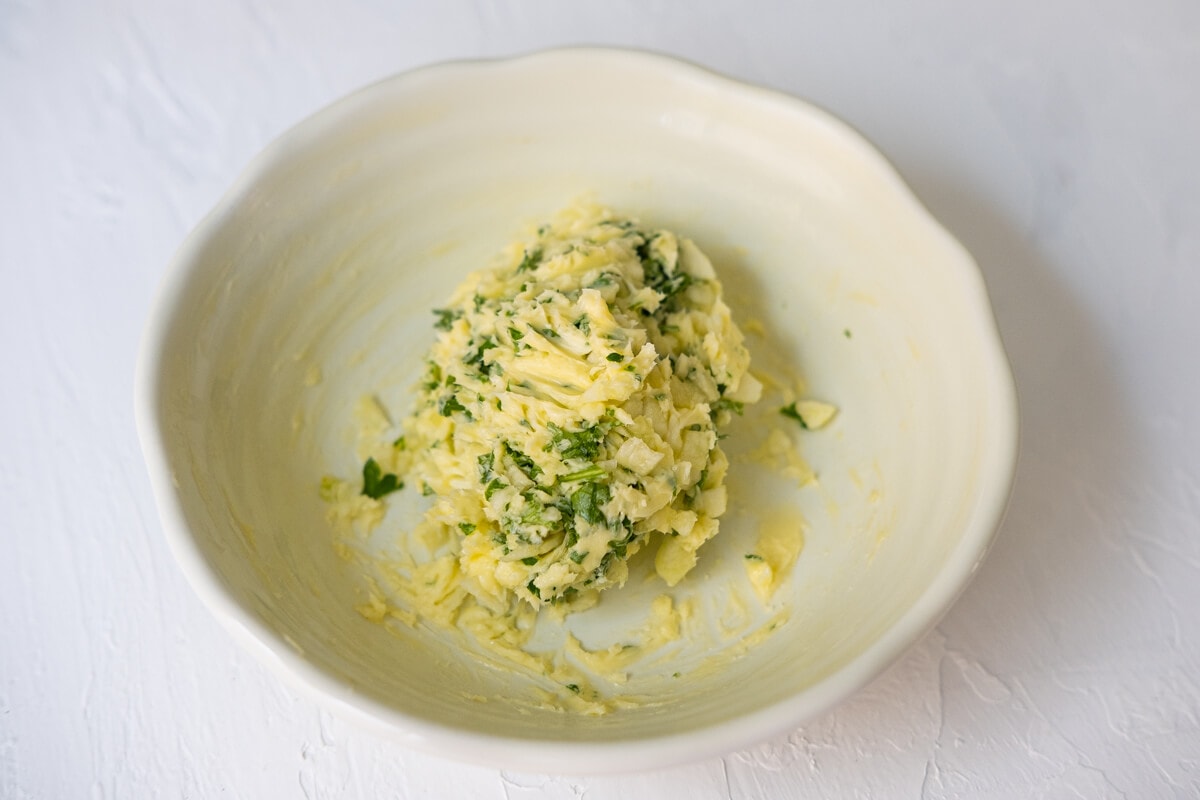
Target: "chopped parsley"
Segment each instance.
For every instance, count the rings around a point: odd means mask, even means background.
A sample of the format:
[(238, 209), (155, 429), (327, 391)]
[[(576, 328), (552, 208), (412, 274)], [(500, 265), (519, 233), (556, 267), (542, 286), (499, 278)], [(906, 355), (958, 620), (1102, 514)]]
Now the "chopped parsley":
[(362, 472), (363, 480), (362, 494), (373, 499), (379, 499), (386, 495), (403, 488), (403, 483), (394, 473), (384, 473), (374, 458), (368, 458), (364, 464)]
[(605, 437), (607, 433), (607, 427), (602, 421), (592, 426), (576, 431), (568, 431), (552, 423), (548, 425), (551, 435), (551, 450), (565, 460), (574, 459), (593, 461), (598, 457)]
[(555, 527), (555, 523), (548, 514), (548, 508), (533, 491), (526, 491), (521, 495), (525, 498), (526, 504), (519, 516), (513, 515), (505, 515), (501, 522), (502, 527), (507, 535), (515, 536), (523, 545), (531, 543), (531, 529), (540, 528), (548, 532)]
[(440, 399), (438, 403), (439, 414), (444, 417), (448, 417), (456, 411), (465, 413), (466, 409), (453, 393)]
[(714, 418), (722, 411), (728, 410), (739, 416), (743, 414), (744, 407), (743, 403), (725, 398), (721, 398), (710, 404), (710, 415)]
[(610, 498), (608, 485), (601, 483), (586, 483), (571, 495), (571, 504), (575, 515), (594, 525), (605, 524), (607, 520), (601, 508)]
[(464, 364), (475, 369), (485, 382), (493, 372), (497, 372), (501, 369), (498, 364), (486, 362), (483, 355), (489, 350), (498, 347), (495, 339), (490, 336), (485, 336), (477, 340), (472, 339), (471, 348), (463, 359)]
[(478, 457), (477, 461), (480, 483), (485, 483), (493, 476), (495, 454), (489, 452)]
[(433, 309), (432, 313), (438, 317), (434, 325), (436, 329), (448, 331), (451, 330), (453, 323), (462, 316), (462, 311), (453, 309)]
[[(618, 558), (625, 559), (627, 552), (627, 545), (633, 540), (635, 536), (632, 530), (627, 530), (625, 538), (609, 540), (608, 545), (611, 552)], [(628, 525), (628, 520), (624, 520), (624, 524)]]
[(423, 388), (427, 391), (432, 391), (436, 389), (441, 385), (442, 377), (440, 366), (432, 360), (428, 362), (427, 379), (423, 384)]
[(603, 468), (597, 465), (592, 465), (590, 467), (564, 475), (560, 479), (560, 483), (566, 483), (582, 481), (593, 481), (597, 479), (605, 477), (608, 473)]
[(517, 269), (518, 273), (529, 271), (535, 269), (541, 261), (543, 256), (543, 252), (542, 248), (538, 247), (532, 250), (526, 250), (523, 258)]
[(677, 310), (676, 297), (694, 282), (691, 275), (679, 269), (677, 264), (667, 266), (652, 250), (652, 244), (656, 237), (652, 236), (644, 241), (637, 248), (637, 254), (642, 263), (646, 285), (662, 296), (660, 311), (668, 312)]
[(798, 422), (803, 429), (809, 429), (808, 425), (799, 412), (796, 407), (796, 403), (794, 402), (789, 405), (780, 408), (780, 413), (784, 416), (792, 419)]
[(537, 466), (531, 457), (519, 450), (514, 449), (508, 442), (504, 442), (502, 446), (505, 453), (515, 466), (532, 481), (536, 481), (538, 477), (542, 474), (541, 468)]
[(485, 491), (485, 499), (489, 501), (496, 492), (507, 487), (507, 483), (498, 478), (493, 478), (487, 485)]

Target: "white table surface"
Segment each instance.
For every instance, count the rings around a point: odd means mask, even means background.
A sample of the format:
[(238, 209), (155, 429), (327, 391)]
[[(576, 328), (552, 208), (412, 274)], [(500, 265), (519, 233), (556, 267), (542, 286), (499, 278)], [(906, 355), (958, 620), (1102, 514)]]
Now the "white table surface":
[[(591, 2), (429, 2), (24, 2), (0, 3), (0, 713), (0, 798), (298, 797), (715, 798), (788, 797), (1200, 797), (1200, 209), (1200, 6), (1192, 2), (845, 3)], [(937, 629), (856, 698), (785, 737), (720, 759), (644, 775), (578, 779), (495, 771), (433, 759), (357, 730), (296, 695), (234, 645), (184, 582), (165, 545), (133, 428), (132, 385), (135, 354), (153, 290), (176, 246), (259, 149), (293, 123), (354, 88), (395, 72), (440, 60), (503, 55), (576, 43), (631, 45), (676, 54), (739, 78), (805, 96), (846, 119), (875, 142), (982, 264), (1017, 379), (1024, 419), (1018, 477), (1009, 515), (978, 578)]]

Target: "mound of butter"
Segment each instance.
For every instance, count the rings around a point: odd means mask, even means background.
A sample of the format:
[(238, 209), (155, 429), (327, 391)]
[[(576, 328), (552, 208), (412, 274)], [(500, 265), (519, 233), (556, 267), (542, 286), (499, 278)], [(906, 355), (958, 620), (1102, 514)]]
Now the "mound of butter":
[(506, 251), (497, 266), (471, 274), (437, 313), (437, 337), (429, 355), (414, 414), (403, 422), (409, 479), (420, 481), (435, 498), (425, 520), (457, 538), (463, 584), (483, 604), (500, 609), (517, 597), (536, 607), (625, 582), (628, 560), (644, 546), (657, 543), (656, 571), (673, 586), (696, 564), (696, 551), (716, 533), (727, 502), (724, 480), (728, 462), (718, 443), (720, 429), (744, 404), (758, 401), (762, 387), (748, 372), (749, 356), (709, 260), (691, 241), (664, 230), (652, 230), (591, 204), (571, 206)]

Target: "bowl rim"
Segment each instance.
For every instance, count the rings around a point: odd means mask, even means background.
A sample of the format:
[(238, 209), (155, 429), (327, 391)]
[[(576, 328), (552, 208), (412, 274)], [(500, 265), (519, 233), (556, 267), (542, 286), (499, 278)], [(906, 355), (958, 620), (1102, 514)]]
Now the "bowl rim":
[[(153, 298), (138, 353), (134, 383), (135, 423), (166, 540), (188, 583), (233, 638), (294, 689), (351, 722), (430, 755), (498, 768), (567, 775), (609, 774), (661, 768), (721, 756), (786, 733), (830, 710), (881, 674), (939, 623), (978, 571), (1003, 521), (1016, 474), (1019, 421), (1016, 388), (982, 274), (973, 258), (916, 197), (895, 168), (859, 131), (811, 102), (780, 91), (750, 84), (677, 57), (641, 50), (601, 47), (564, 47), (506, 57), (444, 61), (404, 71), (366, 85), (302, 119), (268, 144), (238, 175), (228, 190), (187, 236), (169, 262)], [(264, 176), (298, 146), (334, 128), (353, 111), (400, 86), (440, 72), (553, 67), (557, 63), (580, 60), (634, 66), (655, 74), (656, 79), (706, 84), (722, 101), (754, 104), (777, 113), (800, 114), (831, 129), (859, 157), (874, 164), (875, 177), (887, 182), (923, 214), (930, 231), (951, 247), (967, 272), (963, 302), (972, 302), (980, 330), (995, 417), (986, 442), (980, 498), (966, 530), (929, 586), (893, 624), (847, 664), (801, 691), (765, 708), (685, 732), (616, 741), (574, 742), (506, 737), (463, 729), (407, 714), (365, 695), (309, 662), (297, 648), (238, 602), (203, 555), (190, 530), (175, 488), (159, 408), (160, 381), (172, 320), (205, 243), (226, 224)]]

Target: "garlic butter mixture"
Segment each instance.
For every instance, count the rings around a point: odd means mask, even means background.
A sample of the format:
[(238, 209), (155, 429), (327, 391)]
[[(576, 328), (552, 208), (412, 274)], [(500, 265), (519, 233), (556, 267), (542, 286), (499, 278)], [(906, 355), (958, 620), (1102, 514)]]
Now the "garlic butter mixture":
[[(749, 372), (750, 357), (709, 260), (690, 240), (625, 219), (593, 204), (575, 204), (506, 250), (494, 267), (471, 274), (435, 314), (436, 340), (428, 354), (413, 413), (396, 424), (377, 398), (364, 398), (357, 410), (362, 482), (325, 478), (321, 488), (343, 557), (354, 558), (353, 537), (368, 533), (386, 518), (387, 495), (407, 487), (427, 496), (429, 505), (416, 529), (396, 532), (407, 543), (395, 564), (377, 561), (360, 614), (370, 619), (461, 631), (482, 646), (482, 658), (548, 678), (568, 693), (543, 699), (550, 704), (599, 714), (631, 701), (593, 690), (591, 678), (621, 685), (630, 663), (681, 636), (681, 628), (696, 612), (692, 605), (660, 594), (641, 628), (630, 622), (637, 642), (589, 652), (568, 632), (563, 646), (549, 653), (529, 649), (542, 606), (552, 606), (557, 619), (595, 605), (600, 591), (625, 583), (634, 553), (652, 548), (656, 575), (672, 588), (696, 565), (701, 547), (716, 534), (727, 504), (722, 430), (743, 407), (760, 399), (764, 385)], [(765, 607), (803, 545), (802, 518), (792, 512), (765, 524), (753, 552), (745, 553), (747, 576)], [(791, 435), (774, 428), (758, 460), (794, 471), (802, 487), (816, 479), (793, 451)], [(809, 430), (825, 426), (836, 410), (830, 405), (803, 401), (772, 409)], [(771, 389), (771, 399), (796, 400), (790, 390)], [(780, 611), (759, 634), (781, 625)]]
[(575, 206), (561, 213), (532, 239), (510, 248), (500, 266), (472, 274), (437, 313), (439, 333), (430, 354), (415, 414), (404, 423), (405, 447), (412, 452), (412, 471), (438, 496), (427, 519), (461, 535), (461, 568), (470, 593), (496, 608), (516, 597), (536, 607), (625, 582), (628, 559), (645, 545), (657, 544), (656, 571), (673, 586), (696, 564), (696, 551), (715, 534), (726, 505), (724, 478), (728, 463), (718, 444), (718, 426), (760, 394), (760, 384), (748, 374), (749, 357), (708, 259), (691, 242), (667, 231), (646, 229), (594, 206)]

